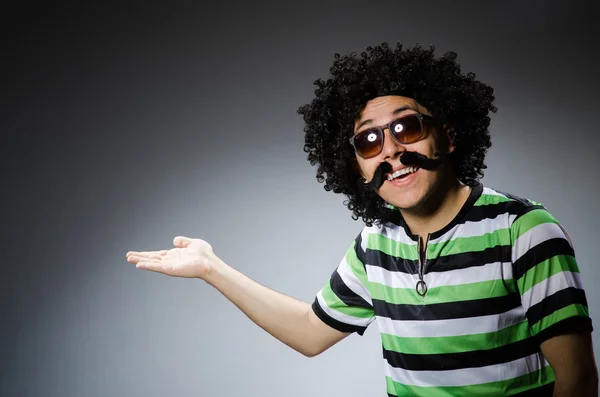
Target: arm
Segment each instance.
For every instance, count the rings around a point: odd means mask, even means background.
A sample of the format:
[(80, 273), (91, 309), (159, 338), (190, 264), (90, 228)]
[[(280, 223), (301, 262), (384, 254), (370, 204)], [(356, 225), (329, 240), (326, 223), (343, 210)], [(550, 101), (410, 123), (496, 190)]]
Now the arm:
[(220, 263), (206, 280), (217, 289), (250, 318), (255, 323), (277, 339), (299, 352), (308, 357), (316, 356), (346, 337), (350, 333), (344, 333), (336, 330), (327, 325), (317, 317), (309, 304), (295, 299), (265, 287), (224, 263)]
[(513, 239), (513, 272), (530, 327), (531, 333), (539, 342), (541, 351), (554, 372), (554, 396), (598, 396), (598, 376), (593, 354), (591, 336), (592, 326), (583, 284), (572, 243), (565, 229), (542, 207), (537, 206), (518, 216), (512, 226)]
[(292, 298), (263, 286), (229, 266), (216, 256), (208, 243), (202, 240), (176, 237), (174, 241), (175, 248), (170, 250), (143, 252), (127, 252), (127, 261), (136, 264), (137, 268), (153, 271), (176, 277), (199, 278), (211, 284), (247, 315), (252, 321), (282, 342), (308, 357), (319, 354), (350, 334), (339, 331), (327, 325), (317, 317), (309, 304)]
[(578, 333), (576, 334), (567, 334), (553, 337), (545, 341), (541, 344), (541, 348), (542, 352), (553, 369), (555, 373), (554, 397), (567, 397), (571, 396), (592, 397), (598, 396), (598, 371), (595, 362), (593, 353), (591, 333)]

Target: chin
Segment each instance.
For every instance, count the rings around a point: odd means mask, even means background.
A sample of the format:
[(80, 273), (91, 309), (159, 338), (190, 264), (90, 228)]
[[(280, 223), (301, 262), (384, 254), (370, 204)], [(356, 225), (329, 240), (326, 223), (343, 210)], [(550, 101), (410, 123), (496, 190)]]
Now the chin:
[(382, 195), (382, 199), (386, 202), (401, 210), (411, 210), (418, 209), (421, 205), (423, 201), (423, 198), (420, 192), (406, 192), (402, 194), (389, 195), (387, 198)]
[(384, 201), (403, 211), (418, 211), (428, 206), (432, 199), (438, 189), (440, 183), (439, 179), (424, 178), (423, 176), (408, 186), (401, 188), (386, 184), (379, 189), (378, 193)]

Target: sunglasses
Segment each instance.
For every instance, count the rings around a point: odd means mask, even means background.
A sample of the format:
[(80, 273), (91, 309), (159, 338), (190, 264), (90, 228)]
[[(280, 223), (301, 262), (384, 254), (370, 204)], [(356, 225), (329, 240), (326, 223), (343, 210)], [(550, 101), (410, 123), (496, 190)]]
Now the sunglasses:
[(369, 128), (351, 137), (349, 141), (359, 156), (366, 159), (374, 157), (381, 153), (384, 145), (384, 129), (388, 129), (392, 137), (401, 144), (408, 144), (416, 142), (424, 136), (424, 122), (427, 121), (433, 122), (434, 118), (430, 116), (418, 113), (405, 115), (392, 121), (383, 126)]

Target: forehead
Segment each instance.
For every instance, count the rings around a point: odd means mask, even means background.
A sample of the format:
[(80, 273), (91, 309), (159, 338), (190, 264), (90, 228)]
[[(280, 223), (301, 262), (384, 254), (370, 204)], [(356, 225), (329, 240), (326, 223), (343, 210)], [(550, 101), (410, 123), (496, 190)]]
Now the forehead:
[(355, 127), (366, 120), (372, 120), (372, 124), (384, 123), (389, 121), (389, 118), (397, 109), (407, 107), (423, 113), (424, 108), (417, 103), (414, 99), (408, 97), (398, 96), (382, 96), (373, 99), (367, 102), (355, 121)]

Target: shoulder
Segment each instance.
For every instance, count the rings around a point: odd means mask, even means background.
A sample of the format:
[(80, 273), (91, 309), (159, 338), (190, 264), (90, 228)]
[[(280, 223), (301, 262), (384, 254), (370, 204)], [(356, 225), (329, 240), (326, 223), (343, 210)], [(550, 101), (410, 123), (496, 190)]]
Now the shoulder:
[(549, 243), (559, 240), (564, 240), (568, 245), (572, 247), (572, 241), (565, 228), (560, 223), (540, 202), (513, 194), (493, 189), (486, 188), (491, 196), (496, 195), (503, 197), (504, 203), (511, 215), (510, 229), (513, 242), (516, 243), (519, 241), (525, 242), (529, 245), (546, 241)]
[(494, 204), (501, 205), (506, 208), (506, 211), (514, 215), (520, 216), (532, 211), (540, 209), (546, 210), (540, 202), (511, 193), (489, 187), (484, 187), (481, 195), (478, 201), (479, 201), (481, 205), (490, 205)]
[(485, 187), (479, 200), (479, 205), (494, 205), (500, 207), (503, 212), (511, 216), (511, 227), (518, 226), (524, 223), (532, 223), (536, 225), (550, 222), (557, 223), (556, 219), (553, 217), (543, 204), (537, 201), (514, 194), (496, 189)]

